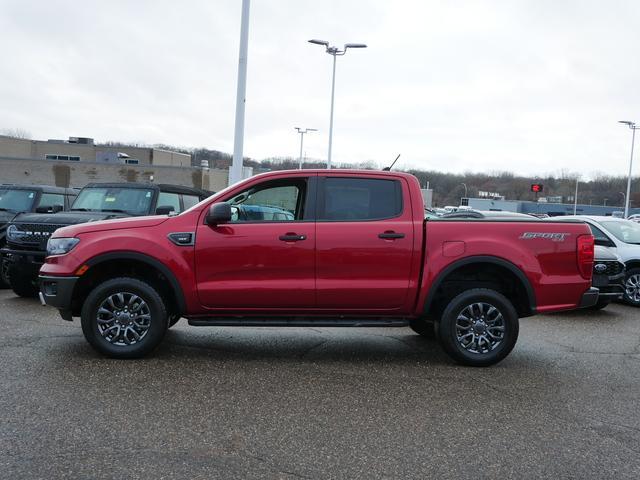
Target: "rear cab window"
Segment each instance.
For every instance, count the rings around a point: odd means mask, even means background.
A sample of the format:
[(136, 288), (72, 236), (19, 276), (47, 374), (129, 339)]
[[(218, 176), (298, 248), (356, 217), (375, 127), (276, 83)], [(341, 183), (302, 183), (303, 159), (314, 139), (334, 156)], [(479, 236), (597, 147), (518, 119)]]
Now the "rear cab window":
[(318, 208), (318, 221), (368, 221), (389, 219), (401, 216), (403, 209), (403, 200), (401, 182), (396, 179), (385, 179), (346, 177), (325, 177), (322, 182), (324, 186), (321, 190)]

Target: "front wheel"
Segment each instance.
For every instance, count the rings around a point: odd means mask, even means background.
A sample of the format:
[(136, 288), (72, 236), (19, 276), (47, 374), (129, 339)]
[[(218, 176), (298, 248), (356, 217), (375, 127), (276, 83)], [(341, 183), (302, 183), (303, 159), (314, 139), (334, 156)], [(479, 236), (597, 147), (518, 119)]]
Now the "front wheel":
[(640, 268), (633, 268), (629, 270), (628, 269), (625, 281), (625, 291), (623, 299), (626, 303), (633, 306), (640, 307)]
[(108, 280), (97, 286), (88, 296), (83, 305), (81, 313), (81, 323), (84, 336), (91, 345), (102, 354), (114, 358), (140, 358), (149, 353), (160, 344), (168, 328), (168, 316), (166, 306), (157, 291), (150, 284), (134, 278), (123, 277)]
[(508, 355), (515, 346), (519, 331), (519, 323), (517, 313), (510, 301), (502, 293), (489, 289), (479, 288), (466, 291), (454, 297), (444, 311), (437, 328), (438, 339), (445, 352), (459, 363), (470, 366), (484, 367), (498, 363)]
[(31, 278), (27, 276), (17, 272), (15, 268), (12, 268), (8, 277), (9, 283), (14, 293), (21, 297), (30, 298), (37, 297), (39, 289)]
[(595, 311), (603, 309), (608, 306), (611, 302), (611, 300), (607, 299), (599, 299), (595, 305), (586, 308), (589, 310), (591, 310)]

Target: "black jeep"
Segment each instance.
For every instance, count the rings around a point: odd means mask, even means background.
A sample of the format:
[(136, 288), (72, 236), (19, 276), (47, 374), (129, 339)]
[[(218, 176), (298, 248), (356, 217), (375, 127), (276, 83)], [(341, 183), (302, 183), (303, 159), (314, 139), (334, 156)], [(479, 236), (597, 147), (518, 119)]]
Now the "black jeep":
[(7, 227), (7, 239), (6, 246), (0, 250), (5, 276), (16, 295), (28, 297), (36, 296), (38, 292), (37, 278), (39, 269), (44, 262), (47, 242), (53, 232), (62, 227), (81, 223), (125, 217), (177, 213), (184, 211), (212, 194), (203, 190), (175, 185), (134, 183), (91, 183), (82, 189), (68, 212), (43, 214), (44, 213), (26, 213), (16, 215)]
[[(0, 184), (0, 248), (4, 247), (7, 225), (17, 214), (26, 212), (49, 213), (54, 213), (59, 211), (68, 210), (80, 189), (58, 187), (45, 185), (32, 185)], [(0, 288), (5, 288), (9, 285), (5, 280), (6, 273), (6, 265), (2, 262), (2, 269), (0, 269)]]

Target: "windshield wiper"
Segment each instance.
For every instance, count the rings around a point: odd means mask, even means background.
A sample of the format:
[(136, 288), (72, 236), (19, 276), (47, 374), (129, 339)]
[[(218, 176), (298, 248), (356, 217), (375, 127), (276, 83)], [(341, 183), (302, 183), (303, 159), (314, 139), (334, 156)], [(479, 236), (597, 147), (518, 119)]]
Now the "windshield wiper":
[(127, 211), (120, 209), (102, 209), (98, 211), (105, 212), (122, 213), (128, 213)]
[(91, 211), (91, 209), (85, 208), (72, 208), (71, 211)]
[(9, 211), (14, 212), (13, 210), (6, 208), (0, 207), (0, 211)]

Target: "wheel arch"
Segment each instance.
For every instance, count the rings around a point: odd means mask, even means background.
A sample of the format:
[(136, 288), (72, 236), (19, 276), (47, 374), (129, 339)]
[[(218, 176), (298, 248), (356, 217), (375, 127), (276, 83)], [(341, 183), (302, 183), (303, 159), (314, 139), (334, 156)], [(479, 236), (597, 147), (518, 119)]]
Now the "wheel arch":
[[(521, 318), (534, 315), (536, 310), (535, 293), (529, 280), (521, 269), (509, 261), (498, 257), (484, 255), (468, 257), (452, 263), (442, 270), (431, 285), (423, 309), (425, 315), (439, 307), (438, 302), (442, 299), (438, 296), (443, 294), (443, 289), (447, 281), (455, 279), (456, 274), (480, 273), (480, 279), (471, 279), (465, 280), (470, 283), (477, 282), (470, 288), (476, 288), (494, 279), (496, 274), (507, 273), (507, 278), (515, 280), (514, 284), (504, 283), (508, 286), (512, 284), (516, 297), (515, 308)], [(484, 278), (482, 273), (487, 274)]]
[[(74, 290), (73, 296), (74, 300), (88, 291), (95, 282), (114, 276), (135, 272), (144, 279), (149, 280), (162, 295), (166, 295), (170, 302), (171, 309), (178, 314), (183, 314), (186, 310), (186, 303), (184, 293), (180, 284), (170, 268), (158, 260), (143, 253), (128, 251), (118, 251), (106, 253), (92, 258), (85, 263), (89, 268), (85, 275), (81, 276)], [(81, 307), (76, 304), (72, 306), (74, 311)]]
[(626, 262), (625, 261), (625, 266), (627, 271), (631, 269), (640, 268), (640, 259), (634, 259)]

